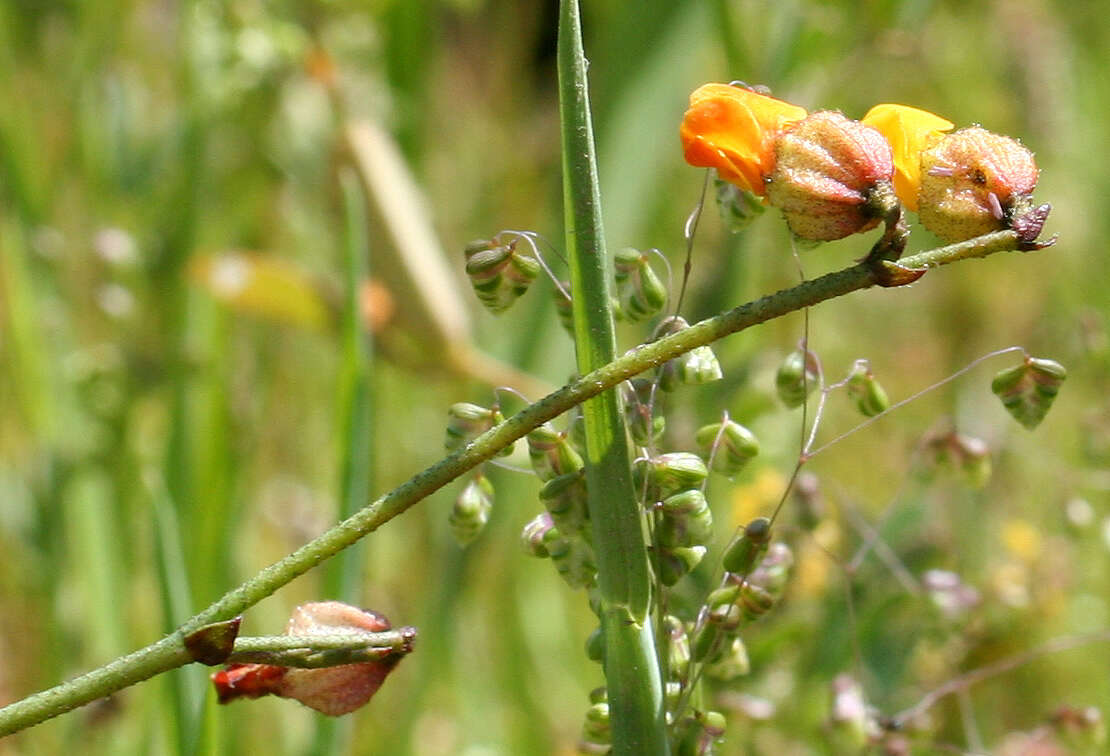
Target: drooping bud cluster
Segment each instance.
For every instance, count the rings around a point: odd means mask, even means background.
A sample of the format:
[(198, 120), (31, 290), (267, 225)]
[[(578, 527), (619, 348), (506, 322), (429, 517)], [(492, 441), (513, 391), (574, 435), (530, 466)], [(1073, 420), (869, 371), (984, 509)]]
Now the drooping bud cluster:
[(731, 478), (739, 473), (753, 457), (759, 454), (760, 448), (758, 440), (750, 430), (731, 419), (726, 417), (720, 422), (703, 426), (695, 434), (695, 439), (711, 469)]
[(666, 287), (652, 268), (647, 254), (632, 248), (623, 248), (614, 255), (614, 266), (618, 315), (631, 322), (637, 322), (654, 315), (662, 309), (666, 301), (667, 295)]
[(1061, 385), (1068, 375), (1066, 370), (1059, 362), (1027, 356), (1022, 364), (999, 372), (992, 381), (992, 392), (999, 398), (1006, 409), (1017, 421), (1030, 430), (1038, 426), (1052, 406)]
[(781, 542), (770, 544), (770, 522), (765, 518), (759, 518), (748, 525), (738, 539), (732, 543), (726, 553), (724, 565), (727, 572), (721, 586), (709, 594), (699, 620), (693, 628), (692, 660), (705, 664), (705, 672), (727, 679), (746, 673), (748, 668), (746, 650), (738, 633), (744, 625), (758, 619), (769, 611), (782, 595), (793, 561), (793, 553), (787, 545)]
[[(401, 630), (406, 640), (403, 648), (385, 653), (379, 660), (319, 668), (299, 668), (257, 663), (229, 665), (211, 676), (220, 703), (227, 703), (238, 698), (255, 698), (271, 695), (294, 699), (326, 715), (337, 716), (351, 712), (368, 702), (403, 656), (412, 650), (411, 642), (415, 637), (415, 629), (405, 628)], [(309, 648), (313, 637), (349, 635), (353, 637), (391, 630), (391, 625), (383, 615), (335, 601), (305, 603), (295, 609), (286, 628), (285, 635), (305, 638)]]
[(467, 245), (464, 251), (466, 259), (466, 273), (481, 303), (493, 313), (501, 313), (508, 309), (518, 298), (524, 294), (539, 274), (541, 267), (536, 259), (519, 251), (517, 237), (504, 243), (499, 237), (489, 240), (478, 240)]
[(654, 527), (654, 548), (659, 579), (664, 585), (671, 586), (697, 566), (707, 551), (707, 546), (712, 536), (712, 512), (700, 487), (708, 475), (708, 470), (701, 458), (694, 454), (676, 451), (638, 460), (633, 469), (633, 483), (652, 516)]

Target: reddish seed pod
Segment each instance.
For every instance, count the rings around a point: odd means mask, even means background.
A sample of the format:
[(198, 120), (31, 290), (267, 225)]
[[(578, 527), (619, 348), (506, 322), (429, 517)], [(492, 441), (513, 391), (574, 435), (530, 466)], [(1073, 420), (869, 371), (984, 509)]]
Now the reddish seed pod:
[(766, 188), (769, 204), (781, 209), (792, 232), (799, 238), (814, 241), (836, 240), (872, 228), (879, 222), (870, 202), (872, 192), (879, 183), (889, 185), (894, 171), (890, 145), (877, 130), (832, 111), (820, 111), (786, 127), (775, 145), (776, 162)]
[[(226, 703), (237, 698), (256, 698), (270, 694), (293, 699), (324, 714), (336, 716), (352, 712), (368, 702), (403, 656), (401, 651), (378, 660), (313, 669), (288, 667), (266, 664), (234, 664), (211, 675), (220, 703)], [(306, 603), (295, 609), (286, 628), (286, 635), (298, 637), (349, 635), (384, 632), (391, 629), (390, 623), (383, 615), (335, 601)]]

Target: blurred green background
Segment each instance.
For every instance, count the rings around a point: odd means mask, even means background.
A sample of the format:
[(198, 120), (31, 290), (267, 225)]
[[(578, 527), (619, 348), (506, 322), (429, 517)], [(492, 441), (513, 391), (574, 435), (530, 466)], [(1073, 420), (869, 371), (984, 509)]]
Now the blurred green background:
[[(454, 401), (491, 401), (491, 386), (507, 382), (533, 395), (572, 371), (571, 343), (553, 317), (550, 283), (542, 281), (502, 318), (481, 311), (462, 274), (462, 245), (509, 227), (562, 239), (552, 3), (410, 0), (201, 2), (6, 0), (0, 7), (0, 501), (0, 700), (14, 700), (145, 644), (332, 523), (342, 509), (390, 488), (441, 457), (446, 407)], [(811, 109), (834, 108), (858, 118), (875, 102), (903, 102), (1020, 138), (1036, 152), (1058, 245), (1038, 254), (1007, 254), (938, 270), (908, 289), (863, 291), (810, 312), (810, 340), (832, 381), (866, 357), (894, 400), (908, 396), (993, 350), (1017, 344), (1066, 364), (1071, 374), (1046, 422), (1032, 434), (1011, 421), (988, 389), (992, 374), (1018, 358), (997, 358), (820, 455), (806, 468), (818, 476), (825, 507), (814, 529), (788, 504), (780, 531), (799, 561), (784, 604), (746, 633), (753, 673), (707, 691), (705, 702), (730, 714), (727, 754), (854, 753), (829, 725), (830, 681), (842, 671), (861, 678), (869, 703), (891, 715), (958, 674), (1056, 638), (1107, 629), (1110, 552), (1110, 275), (1099, 261), (1108, 233), (1109, 29), (1099, 2), (703, 2), (587, 0), (583, 8), (609, 245), (660, 248), (681, 272), (683, 222), (697, 200), (704, 174), (683, 164), (676, 131), (690, 91), (705, 81), (742, 79)], [(169, 674), (0, 743), (0, 753), (181, 754), (573, 754), (588, 694), (603, 678), (581, 649), (595, 623), (583, 597), (518, 547), (519, 528), (539, 511), (534, 477), (494, 469), (498, 506), (484, 535), (462, 551), (446, 525), (453, 486), (246, 613), (244, 633), (278, 633), (294, 604), (339, 596), (420, 628), (418, 647), (365, 709), (332, 723), (293, 702), (269, 699), (217, 707), (202, 667)], [(736, 481), (715, 480), (709, 492), (721, 531), (774, 507), (797, 452), (800, 417), (773, 400), (773, 370), (804, 332), (800, 314), (718, 344), (725, 380), (670, 397), (666, 448), (688, 449), (693, 430), (727, 410), (758, 433), (765, 452)], [(917, 753), (1016, 753), (1062, 706), (1110, 708), (1106, 642), (1040, 658), (940, 703), (914, 742)], [(788, 232), (772, 210), (740, 236), (728, 237), (710, 205), (699, 230), (685, 314), (691, 322), (798, 280)], [(986, 440), (995, 472), (981, 489), (914, 452), (924, 435), (951, 430)], [(948, 616), (920, 588), (925, 569), (953, 570), (982, 596), (977, 606)], [(870, 236), (799, 251), (809, 277), (844, 265), (867, 252)], [(843, 396), (833, 395), (821, 431), (826, 440), (858, 422)], [(880, 528), (885, 555), (846, 571), (868, 525)], [(359, 150), (367, 133), (396, 146), (404, 163), (369, 161)], [(646, 338), (644, 329), (622, 326), (623, 347)], [(417, 183), (425, 201), (407, 202), (406, 181)], [(912, 248), (934, 246), (926, 231), (915, 229)]]

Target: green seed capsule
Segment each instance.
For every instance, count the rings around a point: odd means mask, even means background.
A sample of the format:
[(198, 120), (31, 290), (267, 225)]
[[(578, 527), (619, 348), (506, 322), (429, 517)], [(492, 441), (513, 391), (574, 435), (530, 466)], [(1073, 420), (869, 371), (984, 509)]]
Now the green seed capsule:
[(800, 406), (804, 403), (807, 396), (817, 387), (819, 370), (815, 355), (809, 352), (798, 349), (787, 355), (776, 374), (776, 390), (781, 401), (789, 408), (795, 408)]
[(480, 533), (488, 522), (493, 503), (494, 487), (486, 476), (480, 473), (466, 484), (456, 499), (449, 517), (449, 522), (456, 541), (463, 547), (473, 541)]
[(541, 266), (534, 258), (518, 253), (515, 241), (506, 244), (491, 244), (485, 249), (480, 249), (477, 242), (466, 247), (466, 273), (481, 303), (491, 312), (499, 313), (504, 311), (526, 292), (541, 270)]
[(605, 638), (601, 627), (599, 626), (593, 630), (587, 639), (586, 646), (587, 658), (598, 663), (604, 663), (605, 653)]
[(662, 309), (666, 301), (667, 295), (666, 288), (649, 264), (647, 255), (631, 248), (626, 248), (618, 251), (614, 256), (614, 264), (617, 300), (624, 318), (632, 322), (636, 322), (652, 316)]
[(767, 590), (761, 586), (746, 582), (740, 586), (739, 596), (737, 603), (745, 620), (752, 621), (758, 619), (768, 612), (775, 605), (776, 597)]
[(1008, 412), (1024, 427), (1032, 429), (1039, 425), (1052, 405), (1061, 385), (1067, 376), (1066, 369), (1056, 361), (1027, 357), (1023, 364), (1002, 371), (996, 375), (992, 382), (992, 392), (997, 395)]
[(714, 649), (714, 647), (723, 633), (721, 626), (713, 622), (706, 622), (698, 630), (695, 636), (692, 646), (692, 657), (695, 662), (702, 662)]
[(583, 462), (580, 456), (569, 444), (566, 433), (556, 431), (550, 424), (545, 423), (527, 434), (526, 438), (530, 461), (537, 476), (543, 481), (548, 481), (559, 476), (577, 471), (583, 468)]
[(607, 745), (611, 743), (611, 736), (609, 704), (605, 702), (599, 702), (591, 705), (586, 714), (582, 730), (582, 739), (584, 743), (592, 745)]
[(544, 534), (543, 544), (549, 553), (557, 571), (572, 588), (588, 587), (596, 582), (597, 570), (592, 547), (581, 538), (562, 534), (557, 527), (553, 527)]
[(695, 439), (707, 460), (711, 459), (711, 469), (730, 477), (737, 475), (751, 459), (759, 454), (760, 448), (758, 440), (750, 430), (730, 419), (721, 422), (704, 426), (696, 432)]
[[(487, 408), (472, 403), (460, 402), (449, 407), (445, 443), (445, 447), (449, 452), (463, 447), (478, 436), (505, 420), (498, 406)], [(512, 453), (513, 444), (500, 451), (498, 456), (507, 456)]]
[(731, 543), (724, 554), (722, 561), (725, 571), (743, 576), (752, 571), (756, 564), (766, 551), (770, 540), (771, 532), (771, 524), (769, 518), (761, 517), (750, 522), (738, 538)]
[(713, 517), (707, 501), (699, 489), (689, 489), (670, 496), (661, 503), (658, 510), (663, 514), (656, 532), (656, 537), (659, 543), (666, 547), (692, 547), (706, 544), (712, 536)]
[(708, 474), (704, 461), (695, 454), (683, 452), (675, 452), (658, 455), (650, 460), (640, 460), (633, 468), (634, 481), (638, 491), (643, 491), (644, 476), (647, 476), (647, 492), (649, 501), (660, 501), (681, 491), (700, 487)]
[[(718, 380), (723, 376), (719, 362), (709, 346), (700, 346), (663, 364), (657, 370), (660, 389), (669, 392), (675, 390), (679, 384), (697, 385)], [(689, 328), (688, 323), (681, 316), (672, 316), (659, 324), (653, 333), (652, 340), (657, 340), (663, 337)]]
[(580, 534), (588, 518), (588, 502), (584, 470), (579, 470), (552, 479), (545, 484), (539, 493), (540, 500), (551, 516), (557, 528), (565, 534)]
[(711, 677), (725, 682), (750, 673), (750, 663), (745, 644), (739, 636), (734, 636), (727, 646), (723, 644), (708, 662), (705, 667), (705, 673)]
[(691, 657), (691, 645), (685, 624), (678, 618), (673, 615), (666, 615), (663, 620), (663, 628), (667, 642), (667, 649), (666, 654), (667, 662), (668, 678), (677, 681), (686, 681)]
[(886, 393), (874, 377), (866, 360), (858, 360), (855, 365), (848, 379), (846, 386), (849, 396), (853, 400), (861, 414), (868, 417), (874, 417), (889, 408), (890, 403)]
[(662, 550), (659, 556), (660, 581), (667, 586), (672, 586), (681, 578), (692, 571), (700, 563), (708, 549), (701, 545), (688, 547), (673, 547)]

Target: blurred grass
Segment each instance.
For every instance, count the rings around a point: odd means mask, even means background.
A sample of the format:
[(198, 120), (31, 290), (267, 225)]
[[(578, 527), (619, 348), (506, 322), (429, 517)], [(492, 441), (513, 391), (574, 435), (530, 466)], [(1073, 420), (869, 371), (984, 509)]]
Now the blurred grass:
[[(447, 251), (506, 227), (561, 237), (552, 5), (469, 0), (409, 2), (131, 3), (0, 2), (0, 397), (0, 541), (8, 555), (0, 574), (0, 696), (17, 698), (151, 640), (177, 620), (319, 531), (366, 489), (382, 492), (440, 456), (445, 406), (491, 396), (484, 382), (412, 364), (410, 352), (377, 350), (360, 378), (351, 288), (365, 254), (372, 274), (398, 267), (382, 229), (371, 223), (364, 246), (349, 229), (358, 217), (338, 181), (343, 126), (362, 118), (391, 132), (427, 196), (427, 214)], [(946, 620), (872, 558), (850, 579), (802, 533), (792, 536), (801, 561), (787, 604), (748, 634), (754, 672), (732, 688), (776, 703), (776, 718), (757, 723), (734, 711), (726, 753), (824, 753), (829, 680), (854, 668), (853, 645), (861, 647), (870, 702), (892, 713), (955, 674), (1055, 637), (1110, 625), (1107, 525), (1110, 514), (1110, 274), (1099, 258), (1110, 230), (1105, 133), (1110, 97), (1103, 57), (1110, 35), (1097, 4), (929, 2), (607, 2), (583, 4), (609, 245), (659, 246), (680, 270), (683, 222), (699, 193), (703, 174), (682, 164), (675, 133), (688, 93), (702, 81), (744, 79), (811, 108), (834, 107), (857, 117), (877, 101), (905, 102), (1022, 138), (1037, 154), (1058, 247), (1036, 255), (1006, 255), (933, 273), (908, 290), (865, 292), (811, 312), (811, 343), (834, 378), (867, 356), (892, 398), (907, 396), (989, 351), (1016, 343), (1066, 364), (1072, 374), (1043, 426), (1030, 435), (1007, 418), (989, 391), (992, 362), (813, 460), (830, 508), (816, 538), (844, 561), (860, 541), (846, 514), (850, 507), (872, 524), (889, 507), (883, 538), (916, 576), (929, 567), (954, 570), (983, 593), (985, 603), (960, 624)], [(421, 630), (418, 650), (340, 736), (316, 735), (317, 716), (284, 700), (214, 707), (203, 669), (187, 669), (6, 741), (11, 753), (525, 753), (570, 753), (598, 670), (580, 651), (593, 619), (549, 568), (520, 554), (517, 532), (538, 510), (532, 480), (498, 472), (499, 503), (488, 531), (464, 553), (449, 538), (445, 492), (371, 537), (357, 558), (304, 577), (247, 615), (244, 632), (275, 632), (296, 602), (342, 594)], [(773, 368), (802, 334), (800, 317), (719, 344), (726, 380), (673, 397), (668, 446), (686, 446), (693, 429), (725, 408), (760, 434), (765, 455), (733, 485), (715, 481), (712, 500), (722, 523), (769, 509), (796, 450), (797, 420), (770, 397)], [(1038, 726), (1059, 705), (1110, 707), (1106, 647), (1094, 646), (1045, 658), (970, 692), (984, 742)], [(740, 238), (725, 239), (710, 207), (696, 246), (689, 314), (701, 317), (794, 281), (786, 228), (771, 211)], [(458, 339), (556, 385), (574, 368), (569, 341), (552, 319), (546, 283), (500, 320), (478, 310), (461, 276), (461, 255), (448, 261), (471, 323)], [(228, 300), (187, 273), (193, 264), (242, 251), (297, 275), (329, 312), (324, 325), (310, 328)], [(985, 490), (969, 491), (956, 477), (913, 469), (911, 451), (924, 432), (948, 424), (991, 443), (995, 473)], [(861, 255), (870, 242), (852, 239), (800, 253), (811, 277)], [(374, 341), (426, 344), (398, 289), (398, 307), (385, 315)], [(965, 742), (954, 701), (936, 709), (938, 742)], [(834, 396), (827, 436), (855, 422)], [(1077, 499), (1091, 505), (1089, 524), (1067, 519)], [(360, 384), (373, 407), (372, 426), (355, 398)], [(853, 594), (856, 620), (846, 621), (845, 591)], [(625, 328), (623, 346), (645, 335)], [(344, 107), (332, 107), (329, 76)], [(919, 228), (911, 245), (931, 244)]]

